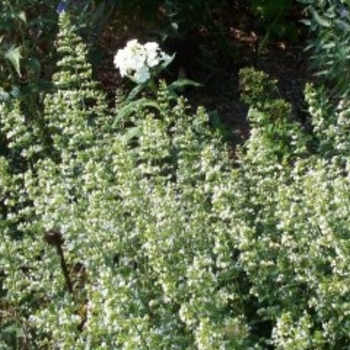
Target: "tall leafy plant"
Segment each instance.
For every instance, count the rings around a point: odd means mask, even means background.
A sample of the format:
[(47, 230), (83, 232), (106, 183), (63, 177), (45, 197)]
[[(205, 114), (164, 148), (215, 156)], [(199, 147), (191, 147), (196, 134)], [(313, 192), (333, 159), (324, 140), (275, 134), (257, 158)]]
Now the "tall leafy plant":
[(44, 83), (43, 79), (48, 77), (45, 67), (53, 56), (54, 50), (48, 46), (53, 40), (56, 27), (56, 1), (50, 1), (43, 2), (35, 0), (25, 0), (11, 1), (3, 0), (0, 5), (0, 10), (2, 14), (0, 21), (0, 30), (2, 34), (0, 44), (0, 71), (2, 83), (0, 91), (0, 96), (2, 100), (15, 96), (32, 94), (47, 89), (47, 84)]
[(316, 73), (322, 80), (328, 84), (330, 93), (337, 97), (344, 96), (348, 96), (350, 92), (349, 88), (350, 76), (350, 24), (349, 15), (350, 3), (345, 0), (311, 1), (298, 0), (306, 6), (306, 8), (309, 13), (309, 19), (304, 21), (314, 33), (314, 36), (309, 47), (312, 51), (312, 55), (313, 67)]
[(293, 14), (295, 11), (295, 2), (292, 0), (283, 0), (279, 1), (269, 0), (252, 0), (250, 6), (250, 10), (254, 17), (253, 21), (256, 22), (252, 25), (260, 36), (256, 50), (256, 54), (259, 55), (265, 50), (270, 41), (275, 40), (284, 40), (290, 43), (296, 42), (299, 36), (298, 22), (293, 18)]

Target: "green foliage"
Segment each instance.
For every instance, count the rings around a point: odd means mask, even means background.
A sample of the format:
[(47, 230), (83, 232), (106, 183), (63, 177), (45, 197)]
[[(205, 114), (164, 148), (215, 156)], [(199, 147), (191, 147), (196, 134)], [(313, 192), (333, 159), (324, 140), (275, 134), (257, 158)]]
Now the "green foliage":
[(110, 24), (113, 20), (111, 16), (114, 12), (117, 6), (121, 10), (120, 1), (100, 0), (63, 0), (58, 3), (57, 8), (57, 12), (66, 11), (74, 18), (74, 23), (79, 33), (84, 39), (85, 43), (92, 49), (96, 43), (96, 39), (102, 34), (102, 30), (108, 23)]
[(316, 35), (308, 48), (312, 50), (313, 68), (318, 76), (329, 85), (331, 94), (336, 97), (349, 95), (350, 69), (350, 39), (349, 2), (345, 0), (340, 1), (336, 0), (322, 1), (309, 1), (298, 0), (305, 5), (310, 15), (310, 19), (304, 21)]
[(278, 1), (270, 0), (253, 0), (251, 3), (251, 7), (252, 11), (257, 17), (260, 23), (263, 27), (265, 32), (265, 41), (272, 37), (283, 38), (287, 38), (291, 40), (296, 39), (297, 33), (295, 23), (292, 23), (286, 19), (289, 12), (292, 10), (293, 0), (282, 0)]
[(271, 142), (265, 142), (270, 136), (270, 130), (265, 129), (260, 118), (271, 124), (272, 113), (258, 113), (259, 121), (256, 120), (256, 109), (261, 110), (253, 105), (249, 115), (252, 120), (251, 136), (240, 156), (240, 167), (237, 171), (236, 194), (233, 202), (233, 210), (237, 223), (236, 233), (240, 233), (238, 241), (242, 262), (253, 286), (251, 291), (258, 299), (260, 303), (259, 313), (273, 322), (272, 341), (277, 349), (347, 349), (349, 342), (347, 316), (347, 276), (349, 249), (348, 244), (349, 230), (348, 215), (349, 195), (349, 147), (347, 138), (349, 105), (344, 105), (337, 110), (329, 103), (323, 92), (308, 86), (305, 94), (312, 120), (317, 146), (312, 153), (306, 152), (307, 140), (299, 127), (287, 128), (292, 141), (288, 156), (290, 160), (287, 164), (272, 152)]
[[(21, 0), (13, 1), (5, 0), (0, 3), (1, 20), (0, 18), (0, 30), (1, 34), (0, 45), (0, 77), (1, 81), (0, 96), (2, 100), (21, 95), (29, 95), (41, 91), (46, 91), (50, 85), (44, 80), (47, 76), (42, 68), (43, 64), (48, 62), (53, 56), (54, 50), (48, 50), (48, 43), (53, 41), (56, 27), (56, 16), (55, 9), (56, 1)], [(43, 48), (46, 52), (44, 58), (42, 52)]]
[(249, 120), (254, 132), (258, 133), (262, 136), (260, 141), (264, 143), (266, 151), (269, 152), (269, 157), (274, 156), (285, 165), (293, 161), (296, 151), (300, 156), (307, 151), (305, 142), (306, 136), (301, 134), (301, 127), (293, 121), (291, 105), (279, 97), (277, 85), (277, 81), (270, 79), (265, 73), (257, 71), (251, 68), (245, 68), (240, 71), (240, 79), (241, 99), (250, 107), (249, 114)]
[(257, 56), (261, 54), (266, 48), (269, 43), (274, 40), (284, 40), (289, 43), (293, 43), (297, 41), (299, 37), (298, 20), (294, 18), (293, 13), (296, 10), (295, 1), (291, 0), (281, 0), (277, 1), (273, 0), (252, 0), (250, 3), (250, 10), (255, 18), (255, 31), (261, 36), (256, 51)]
[[(194, 114), (184, 98), (175, 98), (164, 83), (160, 84), (153, 102), (136, 105), (118, 121), (107, 108), (103, 95), (92, 78), (91, 65), (87, 63), (87, 49), (79, 37), (68, 13), (61, 13), (56, 48), (60, 57), (57, 71), (53, 77), (57, 90), (45, 96), (43, 117), (38, 123), (28, 123), (20, 100), (13, 99), (0, 104), (0, 136), (8, 150), (0, 158), (0, 348), (79, 349), (267, 349), (296, 350), (345, 349), (349, 347), (349, 262), (350, 148), (348, 138), (350, 105), (345, 102), (335, 109), (322, 91), (308, 85), (305, 94), (312, 120), (314, 148), (308, 149), (309, 137), (298, 124), (292, 121), (290, 105), (279, 98), (275, 82), (262, 73), (247, 68), (240, 73), (242, 96), (250, 108), (251, 136), (232, 161), (220, 135), (210, 129), (207, 115), (201, 106)], [(128, 135), (130, 122), (137, 124), (137, 134)], [(13, 163), (13, 154), (19, 155), (20, 167)]]
[(208, 24), (211, 20), (211, 10), (214, 8), (225, 6), (228, 0), (213, 1), (215, 0), (197, 0), (193, 1), (185, 0), (168, 0), (164, 1), (156, 0), (151, 0), (143, 1), (137, 0), (127, 1), (121, 0), (118, 5), (122, 13), (132, 18), (134, 16), (140, 16), (145, 20), (162, 23), (164, 20), (169, 29), (163, 33), (174, 34), (177, 32), (181, 35), (185, 35), (189, 32), (193, 32), (200, 25)]
[[(91, 69), (82, 63), (86, 58), (84, 47), (72, 31), (68, 15), (62, 14), (60, 20), (58, 51), (65, 54), (57, 65), (61, 68), (54, 77), (59, 90), (45, 99), (45, 122), (52, 141), (49, 147), (41, 144), (45, 157), (31, 157), (37, 149), (29, 146), (22, 130), (13, 136), (7, 128), (2, 130), (22, 155), (33, 160), (29, 169), (16, 176), (12, 176), (7, 159), (1, 157), (1, 196), (5, 210), (2, 214), (2, 300), (6, 300), (6, 310), (14, 309), (18, 319), (8, 317), (6, 321), (22, 328), (22, 341), (28, 339), (32, 347), (52, 348), (59, 344), (61, 348), (114, 348), (133, 349), (141, 345), (144, 349), (170, 348), (174, 346), (181, 349), (197, 347), (208, 349), (227, 347), (246, 348), (248, 330), (239, 302), (239, 294), (230, 278), (239, 277), (239, 267), (234, 264), (225, 221), (229, 214), (220, 209), (220, 199), (215, 209), (210, 198), (220, 193), (229, 173), (229, 160), (219, 137), (210, 133), (207, 116), (201, 108), (194, 116), (189, 111), (183, 98), (174, 103), (165, 86), (161, 86), (157, 101), (161, 111), (155, 114), (144, 109), (133, 114), (141, 131), (133, 145), (125, 141), (124, 132), (116, 132), (91, 79)], [(20, 120), (18, 107), (3, 105), (4, 113)], [(21, 231), (21, 239), (14, 239), (13, 232)], [(232, 300), (238, 306), (228, 313)], [(6, 338), (2, 338), (2, 346), (7, 348)], [(40, 144), (40, 139), (30, 139)]]
[(172, 24), (178, 28), (180, 32), (190, 32), (196, 30), (199, 26), (204, 25), (213, 25), (213, 10), (218, 8), (222, 8), (228, 4), (226, 0), (215, 1), (195, 0), (196, 1), (180, 0), (175, 1), (173, 0), (169, 0), (164, 2), (166, 11)]

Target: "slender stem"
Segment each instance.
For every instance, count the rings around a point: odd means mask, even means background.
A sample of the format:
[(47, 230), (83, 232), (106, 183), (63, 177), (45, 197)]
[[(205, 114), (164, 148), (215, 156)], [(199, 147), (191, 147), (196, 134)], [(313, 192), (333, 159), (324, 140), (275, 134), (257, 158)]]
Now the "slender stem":
[(66, 262), (65, 261), (63, 250), (61, 245), (59, 243), (57, 246), (57, 252), (60, 257), (61, 264), (61, 268), (66, 281), (67, 288), (70, 293), (73, 294), (73, 288)]

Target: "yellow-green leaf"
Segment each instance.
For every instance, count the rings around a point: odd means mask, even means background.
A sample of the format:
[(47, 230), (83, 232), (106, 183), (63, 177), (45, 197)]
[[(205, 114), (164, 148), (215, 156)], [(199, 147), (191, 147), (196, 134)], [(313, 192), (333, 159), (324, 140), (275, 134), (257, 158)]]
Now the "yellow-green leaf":
[(19, 76), (21, 76), (20, 67), (20, 61), (22, 57), (20, 52), (20, 48), (18, 47), (14, 47), (13, 45), (5, 54), (5, 58), (10, 61), (10, 62), (16, 71)]

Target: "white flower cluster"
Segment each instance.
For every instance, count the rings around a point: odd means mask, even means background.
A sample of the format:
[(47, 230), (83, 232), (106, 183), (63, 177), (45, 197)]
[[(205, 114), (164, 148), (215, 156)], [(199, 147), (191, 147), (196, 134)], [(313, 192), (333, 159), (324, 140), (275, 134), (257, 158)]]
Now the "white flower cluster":
[(118, 51), (114, 59), (114, 64), (120, 71), (121, 76), (127, 76), (140, 85), (150, 79), (151, 75), (151, 70), (163, 63), (170, 63), (171, 57), (162, 51), (157, 43), (153, 42), (149, 42), (143, 45), (135, 39), (128, 42), (125, 48)]

